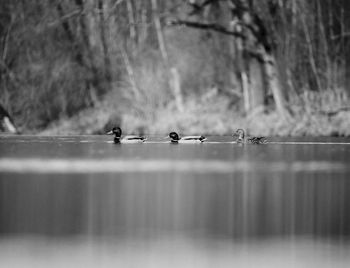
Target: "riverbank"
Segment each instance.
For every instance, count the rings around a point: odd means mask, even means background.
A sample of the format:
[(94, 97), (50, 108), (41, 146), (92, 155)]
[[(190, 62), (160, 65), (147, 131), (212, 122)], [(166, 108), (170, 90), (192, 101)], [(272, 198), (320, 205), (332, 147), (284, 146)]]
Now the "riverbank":
[(165, 134), (173, 130), (186, 134), (199, 134), (226, 135), (231, 134), (238, 128), (244, 128), (252, 135), (277, 136), (350, 136), (350, 110), (348, 106), (348, 97), (339, 91), (331, 94), (306, 94), (289, 101), (289, 109), (292, 114), (288, 117), (282, 117), (271, 107), (267, 109), (258, 108), (249, 114), (242, 113), (238, 105), (225, 96), (217, 95), (206, 98), (190, 97), (185, 100), (180, 110), (174, 101), (156, 109), (138, 109), (122, 107), (116, 107), (108, 97), (93, 108), (83, 110), (71, 118), (63, 118), (49, 125), (45, 130), (37, 133), (41, 135), (68, 135), (91, 134), (102, 134), (108, 129), (115, 125), (121, 126), (125, 133), (144, 134)]

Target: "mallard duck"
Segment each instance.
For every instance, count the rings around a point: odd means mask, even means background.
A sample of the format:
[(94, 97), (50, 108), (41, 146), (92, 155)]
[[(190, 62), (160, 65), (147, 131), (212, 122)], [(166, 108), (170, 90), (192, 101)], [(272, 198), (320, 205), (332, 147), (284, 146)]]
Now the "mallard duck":
[(234, 135), (232, 136), (237, 137), (236, 142), (240, 144), (248, 143), (255, 144), (265, 144), (267, 141), (265, 137), (246, 137), (243, 129), (238, 129), (234, 134)]
[(170, 134), (169, 132), (170, 141), (173, 143), (200, 143), (206, 140), (207, 139), (203, 136), (187, 136), (181, 137), (175, 132), (171, 132)]
[(122, 132), (121, 128), (119, 127), (115, 127), (110, 131), (106, 133), (110, 135), (114, 134), (115, 135), (114, 139), (114, 143), (141, 143), (145, 141), (146, 139), (145, 137), (133, 135), (123, 136), (125, 137), (121, 138)]
[(0, 105), (0, 132), (4, 132), (14, 134), (20, 134), (20, 132), (16, 127), (13, 121), (13, 120), (7, 111)]

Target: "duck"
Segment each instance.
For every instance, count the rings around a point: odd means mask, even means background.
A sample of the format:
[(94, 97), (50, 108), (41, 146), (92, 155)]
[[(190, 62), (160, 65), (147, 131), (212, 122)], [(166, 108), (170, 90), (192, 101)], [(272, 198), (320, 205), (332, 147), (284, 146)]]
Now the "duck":
[(115, 135), (114, 139), (114, 143), (118, 144), (121, 143), (143, 143), (146, 139), (145, 137), (141, 136), (131, 135), (125, 136), (122, 138), (121, 139), (122, 133), (122, 131), (120, 127), (112, 127), (114, 128), (106, 133), (109, 135)]
[(236, 142), (236, 143), (241, 144), (249, 143), (252, 144), (263, 144), (267, 143), (267, 139), (266, 138), (261, 136), (262, 137), (247, 137), (245, 136), (245, 132), (243, 129), (239, 129), (232, 135), (235, 137), (237, 137)]
[(181, 137), (175, 132), (170, 132), (168, 136), (169, 136), (171, 140), (169, 141), (172, 143), (201, 143), (207, 139), (203, 136), (202, 135), (198, 136), (187, 136)]
[(0, 133), (2, 132), (12, 134), (21, 134), (17, 127), (15, 125), (13, 120), (9, 114), (0, 104)]

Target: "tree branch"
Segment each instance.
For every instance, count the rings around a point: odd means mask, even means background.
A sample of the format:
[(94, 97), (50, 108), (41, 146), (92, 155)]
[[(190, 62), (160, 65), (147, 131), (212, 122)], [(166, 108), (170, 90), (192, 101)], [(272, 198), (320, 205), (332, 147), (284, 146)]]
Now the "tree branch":
[(203, 4), (198, 4), (194, 1), (187, 1), (188, 3), (193, 9), (189, 14), (190, 16), (200, 13), (203, 9), (204, 7), (217, 1), (219, 0), (207, 0), (202, 3)]
[(54, 27), (58, 25), (58, 24), (62, 24), (66, 21), (72, 18), (73, 17), (79, 16), (85, 13), (80, 10), (75, 10), (68, 14), (65, 14), (64, 16), (60, 2), (57, 6), (57, 10), (59, 10), (61, 17), (57, 20), (50, 22), (47, 25), (47, 27)]
[(171, 20), (167, 22), (168, 27), (169, 26), (186, 26), (190, 27), (195, 28), (206, 30), (210, 30), (233, 36), (243, 38), (244, 40), (245, 36), (244, 35), (238, 32), (232, 31), (221, 25), (213, 23), (200, 23), (192, 21), (180, 20)]
[(344, 33), (337, 35), (332, 35), (331, 38), (330, 36), (331, 40), (336, 40), (344, 37), (346, 38), (350, 37), (350, 32), (344, 32)]

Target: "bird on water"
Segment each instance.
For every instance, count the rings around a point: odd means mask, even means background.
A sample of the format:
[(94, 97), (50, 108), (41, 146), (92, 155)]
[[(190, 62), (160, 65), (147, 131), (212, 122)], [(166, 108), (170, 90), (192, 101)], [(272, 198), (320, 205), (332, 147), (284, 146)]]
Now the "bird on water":
[(233, 135), (235, 138), (236, 136), (236, 143), (240, 144), (244, 144), (248, 143), (253, 144), (265, 144), (267, 143), (267, 139), (266, 138), (261, 136), (259, 137), (249, 137), (245, 135), (245, 131), (242, 129), (238, 129)]
[(20, 132), (15, 125), (13, 120), (9, 114), (0, 104), (0, 132), (15, 134), (20, 134)]
[(147, 139), (143, 136), (129, 135), (122, 137), (122, 131), (120, 127), (113, 127), (113, 129), (108, 132), (107, 133), (107, 134), (112, 135), (114, 134), (115, 135), (114, 139), (114, 143), (118, 144), (121, 143), (142, 143)]
[(175, 132), (170, 132), (168, 136), (169, 136), (171, 144), (172, 143), (201, 143), (205, 141), (206, 139), (205, 137), (201, 135), (199, 136), (187, 136), (181, 137)]

